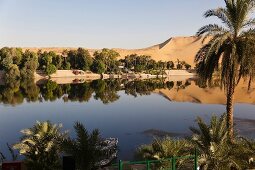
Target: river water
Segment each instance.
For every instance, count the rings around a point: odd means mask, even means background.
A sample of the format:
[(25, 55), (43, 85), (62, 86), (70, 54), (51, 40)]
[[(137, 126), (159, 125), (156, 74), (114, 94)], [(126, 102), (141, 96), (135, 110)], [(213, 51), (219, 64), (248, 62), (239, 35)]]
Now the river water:
[[(73, 123), (80, 120), (90, 132), (97, 127), (100, 130), (102, 137), (117, 137), (119, 140), (119, 150), (118, 158), (125, 160), (129, 160), (133, 158), (133, 154), (138, 146), (151, 142), (154, 137), (160, 137), (167, 135), (177, 138), (184, 137), (190, 135), (189, 127), (196, 126), (195, 121), (198, 115), (208, 121), (212, 114), (221, 115), (225, 110), (225, 98), (224, 91), (219, 87), (217, 82), (213, 85), (209, 87), (202, 84), (196, 79), (184, 79), (178, 80), (169, 78), (168, 80), (144, 80), (140, 81), (126, 80), (98, 80), (76, 84), (57, 84), (51, 81), (48, 81), (37, 84), (30, 82), (18, 82), (0, 86), (0, 149), (8, 158), (8, 150), (5, 143), (13, 144), (18, 141), (21, 136), (20, 130), (26, 128), (31, 127), (37, 120), (42, 121), (49, 120), (54, 123), (63, 123), (63, 130), (69, 130), (70, 135), (74, 138)], [(235, 112), (234, 117), (236, 129), (242, 136), (255, 137), (255, 91), (253, 87), (248, 91), (243, 81), (236, 91), (235, 102)], [(80, 82), (76, 80), (75, 83)]]

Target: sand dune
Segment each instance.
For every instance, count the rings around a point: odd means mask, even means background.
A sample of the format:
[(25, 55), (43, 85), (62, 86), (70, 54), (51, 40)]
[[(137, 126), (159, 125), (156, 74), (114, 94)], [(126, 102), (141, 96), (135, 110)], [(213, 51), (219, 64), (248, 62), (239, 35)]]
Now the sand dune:
[(123, 57), (127, 55), (135, 53), (135, 54), (144, 55), (149, 55), (153, 57), (151, 58), (157, 61), (161, 60), (164, 61), (169, 61), (169, 60), (173, 61), (177, 61), (177, 59), (182, 60), (180, 61), (185, 61), (193, 66), (195, 65), (194, 62), (194, 58), (196, 54), (198, 51), (202, 46), (203, 45), (202, 40), (197, 37), (193, 36), (189, 37), (177, 37), (171, 38), (166, 41), (162, 43), (148, 48), (140, 49), (129, 50), (121, 49), (116, 49), (121, 55)]
[[(194, 58), (197, 52), (201, 47), (203, 45), (202, 40), (197, 37), (193, 36), (189, 36), (191, 37), (176, 37), (170, 38), (164, 42), (147, 48), (139, 49), (128, 49), (112, 48), (115, 50), (120, 53), (120, 58), (124, 58), (127, 55), (133, 54), (144, 55), (150, 55), (154, 60), (159, 61), (159, 60), (166, 61), (177, 61), (177, 59), (182, 60), (180, 61), (185, 61), (193, 66), (195, 65), (194, 62)], [(30, 50), (36, 52), (40, 49), (43, 51), (54, 51), (57, 53), (62, 53), (62, 51), (66, 49), (68, 50), (77, 49), (75, 48), (65, 48), (53, 47), (51, 48), (23, 48), (23, 50), (29, 49)], [(98, 49), (88, 49), (91, 54), (92, 54)]]

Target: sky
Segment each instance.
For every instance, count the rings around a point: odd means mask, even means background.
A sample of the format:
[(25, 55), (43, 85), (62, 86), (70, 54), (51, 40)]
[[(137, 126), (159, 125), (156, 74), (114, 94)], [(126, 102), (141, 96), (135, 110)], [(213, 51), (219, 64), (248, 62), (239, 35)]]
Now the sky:
[(199, 28), (205, 24), (217, 22), (216, 18), (204, 19), (203, 14), (206, 10), (224, 6), (224, 0), (0, 0), (0, 47), (6, 46), (27, 47), (75, 47), (98, 48), (142, 48), (151, 46), (163, 42), (173, 36), (193, 36)]

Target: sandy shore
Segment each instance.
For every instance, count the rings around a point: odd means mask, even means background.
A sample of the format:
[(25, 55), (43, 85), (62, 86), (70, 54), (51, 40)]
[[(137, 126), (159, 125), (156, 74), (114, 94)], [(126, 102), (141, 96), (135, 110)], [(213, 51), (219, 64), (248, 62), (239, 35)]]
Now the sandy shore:
[[(56, 73), (52, 74), (50, 77), (46, 75), (43, 71), (36, 71), (34, 75), (35, 81), (36, 83), (48, 79), (52, 79), (50, 80), (55, 81), (59, 84), (77, 83), (81, 83), (85, 81), (87, 81), (99, 79), (117, 78), (128, 79), (147, 79), (151, 78), (164, 77), (168, 79), (173, 79), (173, 78), (178, 81), (180, 80), (184, 80), (188, 78), (193, 77), (197, 74), (193, 73), (192, 73), (186, 70), (170, 70), (166, 71), (166, 75), (154, 75), (141, 73), (137, 73), (119, 74), (120, 75), (114, 74), (111, 75), (107, 74), (102, 74), (104, 75), (89, 72), (85, 72), (81, 70), (57, 70)], [(0, 71), (0, 79), (3, 84), (4, 75), (4, 71)]]

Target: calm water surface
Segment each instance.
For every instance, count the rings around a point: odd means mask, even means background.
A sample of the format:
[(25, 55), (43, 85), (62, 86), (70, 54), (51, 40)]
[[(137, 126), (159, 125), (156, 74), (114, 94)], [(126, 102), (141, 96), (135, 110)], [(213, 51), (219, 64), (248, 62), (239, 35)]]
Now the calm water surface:
[[(18, 88), (12, 87), (1, 86), (0, 95), (1, 102), (0, 107), (0, 150), (7, 154), (6, 142), (12, 144), (18, 141), (21, 135), (20, 130), (32, 126), (38, 120), (40, 121), (49, 120), (54, 123), (62, 123), (65, 130), (69, 130), (72, 137), (73, 135), (73, 125), (75, 121), (81, 121), (90, 131), (98, 127), (103, 137), (115, 137), (119, 138), (119, 146), (120, 150), (119, 155), (119, 159), (132, 159), (133, 153), (139, 145), (151, 142), (156, 132), (169, 133), (173, 133), (178, 137), (190, 135), (189, 126), (195, 126), (195, 117), (200, 116), (208, 120), (213, 113), (219, 115), (225, 111), (225, 106), (221, 103), (225, 93), (221, 92), (215, 96), (216, 91), (220, 91), (220, 88), (200, 88), (193, 80), (185, 81), (181, 83), (176, 81), (161, 82), (145, 83), (146, 85), (140, 83), (124, 82), (108, 82), (101, 88), (102, 82), (80, 84), (78, 85), (68, 85), (68, 87), (63, 87), (66, 85), (57, 85), (53, 83), (54, 87), (43, 84), (39, 85), (30, 85), (26, 87), (19, 86)], [(237, 130), (243, 135), (251, 137), (255, 137), (255, 114), (254, 93), (239, 92), (248, 95), (246, 103), (240, 98), (242, 102), (235, 105), (235, 119)], [(214, 97), (215, 99), (207, 101), (210, 96)], [(9, 96), (5, 94), (8, 90), (11, 91)], [(88, 89), (85, 92), (81, 89)], [(37, 94), (32, 94), (29, 90)], [(217, 104), (217, 97), (219, 101)]]

